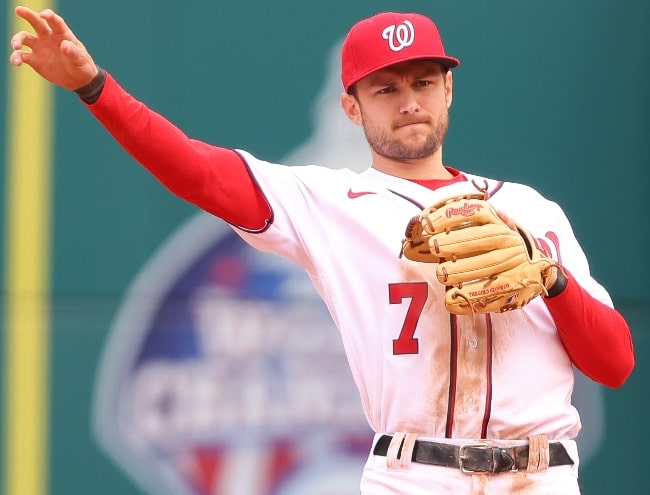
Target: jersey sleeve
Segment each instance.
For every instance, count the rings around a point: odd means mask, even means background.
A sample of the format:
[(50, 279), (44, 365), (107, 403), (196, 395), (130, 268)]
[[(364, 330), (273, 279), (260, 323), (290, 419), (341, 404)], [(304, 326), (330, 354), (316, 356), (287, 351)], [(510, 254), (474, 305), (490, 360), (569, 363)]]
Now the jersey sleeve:
[(208, 144), (188, 137), (176, 126), (125, 91), (108, 72), (105, 85), (99, 98), (94, 104), (85, 104), (90, 111), (126, 151), (175, 195), (232, 224), (251, 231), (260, 231), (267, 227), (271, 217), (270, 208), (240, 155), (233, 150)]
[(238, 229), (238, 233), (248, 243), (257, 249), (278, 254), (295, 262), (311, 273), (314, 265), (312, 258), (317, 252), (319, 256), (326, 256), (340, 215), (334, 213), (331, 198), (342, 188), (341, 177), (345, 171), (310, 165), (300, 166), (290, 166), (263, 161), (242, 150), (238, 150), (247, 165), (272, 213), (270, 225), (264, 232), (254, 232)]

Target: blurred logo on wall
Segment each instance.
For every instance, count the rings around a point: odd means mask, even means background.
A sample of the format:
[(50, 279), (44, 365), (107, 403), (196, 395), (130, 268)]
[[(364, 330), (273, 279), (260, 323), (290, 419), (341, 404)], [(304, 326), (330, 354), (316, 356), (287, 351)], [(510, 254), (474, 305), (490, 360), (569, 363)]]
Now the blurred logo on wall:
[(97, 439), (112, 459), (126, 470), (141, 487), (151, 494), (242, 495), (339, 494), (358, 493), (360, 477), (371, 439), (338, 332), (304, 270), (279, 257), (253, 250), (219, 219), (201, 213), (173, 236), (144, 267), (125, 297), (106, 346), (95, 389), (94, 424)]

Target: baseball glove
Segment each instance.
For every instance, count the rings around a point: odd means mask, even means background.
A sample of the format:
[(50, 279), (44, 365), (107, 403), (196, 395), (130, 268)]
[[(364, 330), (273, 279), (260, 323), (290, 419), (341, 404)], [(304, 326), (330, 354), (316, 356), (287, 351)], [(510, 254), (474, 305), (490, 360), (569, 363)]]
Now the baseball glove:
[(438, 281), (446, 286), (445, 305), (449, 312), (457, 314), (468, 314), (509, 311), (523, 307), (538, 295), (548, 295), (545, 283), (553, 266), (559, 266), (537, 248), (534, 239), (524, 228), (509, 219), (515, 230), (509, 226), (486, 199), (487, 194), (473, 194), (448, 198), (429, 207), (409, 221), (402, 247), (402, 254), (409, 259), (420, 262), (439, 263), (436, 272)]

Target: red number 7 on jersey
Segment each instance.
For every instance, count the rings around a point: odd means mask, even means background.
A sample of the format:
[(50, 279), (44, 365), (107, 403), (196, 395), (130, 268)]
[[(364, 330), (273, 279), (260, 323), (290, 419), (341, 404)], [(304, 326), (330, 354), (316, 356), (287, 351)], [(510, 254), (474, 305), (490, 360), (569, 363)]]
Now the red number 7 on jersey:
[(401, 304), (406, 297), (411, 299), (398, 339), (393, 339), (393, 355), (406, 354), (417, 354), (419, 351), (418, 339), (414, 337), (415, 330), (424, 307), (428, 296), (428, 284), (425, 282), (413, 282), (405, 283), (389, 284), (389, 300), (390, 304)]

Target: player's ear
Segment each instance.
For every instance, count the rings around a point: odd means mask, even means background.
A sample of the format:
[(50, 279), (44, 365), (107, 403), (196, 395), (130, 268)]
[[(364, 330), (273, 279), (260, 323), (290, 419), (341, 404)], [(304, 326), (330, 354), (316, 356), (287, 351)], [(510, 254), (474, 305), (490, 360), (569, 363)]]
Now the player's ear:
[(453, 98), (453, 75), (451, 70), (447, 70), (445, 74), (445, 97), (447, 108), (450, 108)]
[(362, 125), (362, 120), (360, 108), (358, 100), (352, 95), (344, 91), (341, 95), (340, 99), (343, 110), (349, 119), (354, 123), (358, 125)]

